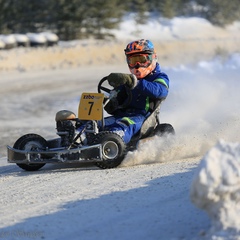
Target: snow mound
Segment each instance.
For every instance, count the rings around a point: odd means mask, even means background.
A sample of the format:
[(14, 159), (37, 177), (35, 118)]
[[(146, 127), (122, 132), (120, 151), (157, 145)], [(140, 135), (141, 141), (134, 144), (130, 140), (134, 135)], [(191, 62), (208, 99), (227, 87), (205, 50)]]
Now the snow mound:
[(27, 33), (27, 37), (31, 40), (29, 41), (40, 43), (45, 43), (46, 41), (46, 37), (45, 39), (44, 35), (36, 33)]
[(240, 143), (228, 143), (220, 139), (219, 141), (203, 158), (199, 166), (199, 168), (193, 180), (190, 193), (192, 202), (198, 207), (206, 211), (211, 219), (212, 221), (212, 227), (210, 231), (211, 235), (218, 239), (239, 239), (240, 229), (240, 155)]
[(110, 31), (115, 35), (117, 39), (124, 39), (145, 38), (158, 41), (160, 40), (164, 40), (166, 41), (179, 39), (184, 40), (189, 40), (212, 39), (210, 40), (218, 39), (222, 39), (239, 38), (240, 21), (237, 21), (228, 26), (221, 28), (213, 25), (207, 20), (203, 18), (197, 17), (192, 17), (188, 18), (184, 17), (177, 17), (170, 19), (159, 17), (154, 17), (150, 18), (151, 20), (143, 24), (136, 22), (135, 14), (131, 14), (126, 16), (119, 26), (119, 29), (115, 29)]

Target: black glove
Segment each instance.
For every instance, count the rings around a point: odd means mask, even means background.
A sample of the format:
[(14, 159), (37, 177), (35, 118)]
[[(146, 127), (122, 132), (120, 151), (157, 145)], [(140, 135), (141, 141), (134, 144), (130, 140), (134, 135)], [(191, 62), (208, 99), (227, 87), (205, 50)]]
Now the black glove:
[(137, 85), (137, 80), (136, 76), (132, 74), (116, 73), (111, 73), (107, 78), (110, 85), (115, 88), (125, 84), (128, 85), (129, 88), (132, 89)]

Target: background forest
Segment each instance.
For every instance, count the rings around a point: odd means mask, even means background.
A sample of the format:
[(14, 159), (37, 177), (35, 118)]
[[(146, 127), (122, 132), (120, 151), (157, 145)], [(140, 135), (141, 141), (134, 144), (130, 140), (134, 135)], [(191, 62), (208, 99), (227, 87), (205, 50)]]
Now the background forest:
[(240, 7), (239, 0), (233, 0), (229, 1), (225, 0), (151, 0), (90, 0), (86, 1), (80, 0), (26, 0), (22, 1), (16, 0), (0, 0), (0, 34), (22, 33), (31, 32), (51, 31), (57, 34), (63, 40), (81, 39), (90, 37), (98, 39), (103, 39), (110, 36), (113, 37), (107, 30), (116, 29), (124, 17), (131, 13), (135, 13), (134, 16), (136, 24), (143, 24), (153, 17), (160, 17), (171, 18), (179, 16), (185, 16), (187, 17), (196, 16), (205, 18), (215, 25), (223, 27), (231, 23), (236, 20), (240, 20)]

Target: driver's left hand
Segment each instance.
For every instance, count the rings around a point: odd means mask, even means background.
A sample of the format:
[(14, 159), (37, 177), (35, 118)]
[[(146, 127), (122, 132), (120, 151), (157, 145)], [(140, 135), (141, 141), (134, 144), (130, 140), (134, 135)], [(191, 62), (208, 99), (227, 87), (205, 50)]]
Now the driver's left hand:
[(110, 73), (107, 78), (110, 85), (115, 88), (125, 84), (131, 89), (133, 89), (137, 84), (137, 80), (136, 76), (132, 74), (116, 73)]

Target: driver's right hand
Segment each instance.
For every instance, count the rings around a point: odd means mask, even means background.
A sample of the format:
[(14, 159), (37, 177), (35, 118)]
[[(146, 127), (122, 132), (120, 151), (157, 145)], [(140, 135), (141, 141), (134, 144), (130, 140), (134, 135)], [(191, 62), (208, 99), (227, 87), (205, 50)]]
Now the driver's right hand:
[(107, 80), (108, 78), (108, 82), (112, 87), (116, 88), (120, 86), (125, 84), (131, 89), (133, 89), (137, 84), (137, 80), (136, 76), (132, 74), (118, 73), (112, 73), (108, 75)]

